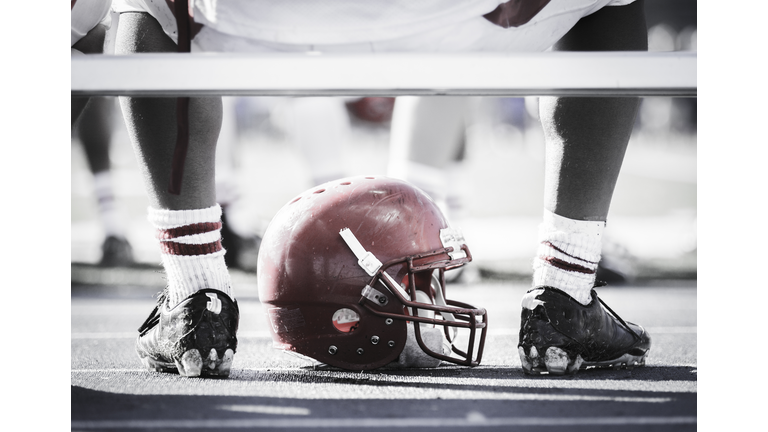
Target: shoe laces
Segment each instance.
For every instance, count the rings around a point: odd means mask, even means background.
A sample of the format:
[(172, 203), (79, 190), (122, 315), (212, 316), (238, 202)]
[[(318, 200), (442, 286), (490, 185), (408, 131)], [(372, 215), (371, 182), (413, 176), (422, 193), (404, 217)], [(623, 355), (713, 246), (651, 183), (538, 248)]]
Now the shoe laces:
[[(625, 321), (604, 302), (600, 297), (596, 295), (596, 297), (602, 306), (615, 318), (619, 321), (622, 325), (638, 342), (641, 338)], [(600, 286), (604, 286), (607, 284), (601, 281), (603, 285), (598, 285)], [(595, 287), (598, 286), (596, 283)]]
[(159, 323), (160, 317), (159, 308), (164, 304), (167, 297), (167, 290), (164, 290), (158, 294), (158, 300), (154, 308), (148, 317), (144, 322), (138, 329), (140, 336), (144, 336), (147, 333)]

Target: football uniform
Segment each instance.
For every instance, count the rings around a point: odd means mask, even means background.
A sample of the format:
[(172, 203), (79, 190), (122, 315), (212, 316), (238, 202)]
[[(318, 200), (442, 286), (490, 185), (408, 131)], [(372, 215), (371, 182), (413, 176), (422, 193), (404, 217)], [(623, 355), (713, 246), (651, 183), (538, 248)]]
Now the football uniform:
[(108, 25), (110, 6), (110, 2), (102, 0), (77, 0), (72, 2), (71, 11), (71, 46), (75, 44), (97, 25), (102, 22)]
[[(325, 0), (321, 2), (310, 0), (190, 0), (195, 22), (204, 26), (192, 39), (192, 51), (231, 52), (295, 52), (318, 51), (324, 52), (467, 51), (543, 51), (555, 43), (580, 19), (606, 6), (630, 4), (633, 0), (515, 0), (507, 2), (500, 0), (457, 1), (453, 0), (387, 0), (356, 2), (345, 0)], [(166, 3), (148, 0), (115, 0), (112, 5), (116, 12), (148, 12), (159, 22), (167, 35), (177, 42), (175, 16)]]

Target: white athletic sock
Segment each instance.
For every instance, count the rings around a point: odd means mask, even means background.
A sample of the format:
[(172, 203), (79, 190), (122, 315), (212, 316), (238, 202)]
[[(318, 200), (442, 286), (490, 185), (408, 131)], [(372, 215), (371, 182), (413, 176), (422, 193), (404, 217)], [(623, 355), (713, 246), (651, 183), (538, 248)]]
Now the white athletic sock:
[(111, 174), (108, 170), (94, 174), (94, 193), (97, 199), (99, 215), (105, 232), (106, 237), (112, 236), (125, 238), (125, 230), (123, 221), (120, 213), (116, 206), (115, 196), (113, 190), (113, 184)]
[(209, 208), (190, 210), (167, 210), (148, 208), (148, 219), (157, 230), (157, 237), (160, 242), (162, 263), (167, 276), (169, 304), (173, 307), (193, 293), (206, 288), (220, 290), (234, 299), (230, 276), (224, 260), (225, 251), (221, 244), (221, 207), (217, 204)]
[(582, 304), (587, 305), (591, 300), (591, 291), (595, 283), (597, 266), (600, 260), (603, 234), (605, 226), (605, 221), (581, 221), (566, 218), (545, 210), (543, 222), (540, 226), (538, 252), (533, 264), (533, 287), (548, 286), (560, 289), (568, 294)]

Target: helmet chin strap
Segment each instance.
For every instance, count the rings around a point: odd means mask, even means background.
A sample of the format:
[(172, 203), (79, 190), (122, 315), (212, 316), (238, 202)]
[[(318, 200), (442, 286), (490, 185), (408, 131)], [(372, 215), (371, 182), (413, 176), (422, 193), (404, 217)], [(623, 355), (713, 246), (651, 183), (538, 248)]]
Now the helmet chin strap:
[[(374, 276), (382, 266), (381, 261), (377, 259), (375, 255), (365, 249), (349, 228), (344, 228), (339, 233), (352, 252), (358, 259), (358, 265), (370, 276)], [(400, 286), (388, 273), (382, 272), (383, 276), (390, 282), (392, 286), (399, 290), (402, 295), (406, 298), (410, 298), (410, 295), (404, 290)], [(386, 286), (382, 280), (382, 284)]]
[(382, 264), (371, 252), (365, 250), (365, 249), (349, 228), (343, 228), (339, 233), (353, 253), (358, 259), (358, 265), (370, 276), (374, 276), (379, 269), (381, 268)]

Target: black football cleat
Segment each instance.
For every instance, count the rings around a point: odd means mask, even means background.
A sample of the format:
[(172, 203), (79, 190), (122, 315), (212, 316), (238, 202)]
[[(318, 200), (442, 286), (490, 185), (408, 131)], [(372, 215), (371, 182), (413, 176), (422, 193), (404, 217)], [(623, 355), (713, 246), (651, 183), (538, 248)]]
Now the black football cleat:
[(225, 262), (228, 268), (233, 268), (252, 273), (257, 273), (257, 268), (258, 254), (261, 242), (261, 237), (257, 235), (241, 236), (232, 230), (226, 216), (226, 212), (222, 212), (222, 227), (221, 231), (222, 241), (222, 246), (226, 249)]
[(193, 294), (169, 310), (165, 294), (161, 295), (155, 308), (145, 322), (139, 329), (139, 336), (136, 343), (137, 352), (144, 366), (150, 370), (166, 372), (177, 372), (186, 377), (205, 376), (228, 377), (237, 345), (236, 333), (239, 323), (239, 309), (237, 303), (221, 291), (209, 289), (204, 289)]
[(643, 365), (651, 344), (650, 336), (643, 327), (623, 320), (602, 302), (595, 291), (591, 291), (592, 299), (589, 305), (583, 305), (558, 288), (540, 287), (529, 291), (523, 299), (518, 349), (525, 374), (543, 374), (562, 375), (575, 373), (580, 369), (593, 367), (600, 368), (629, 369)]

